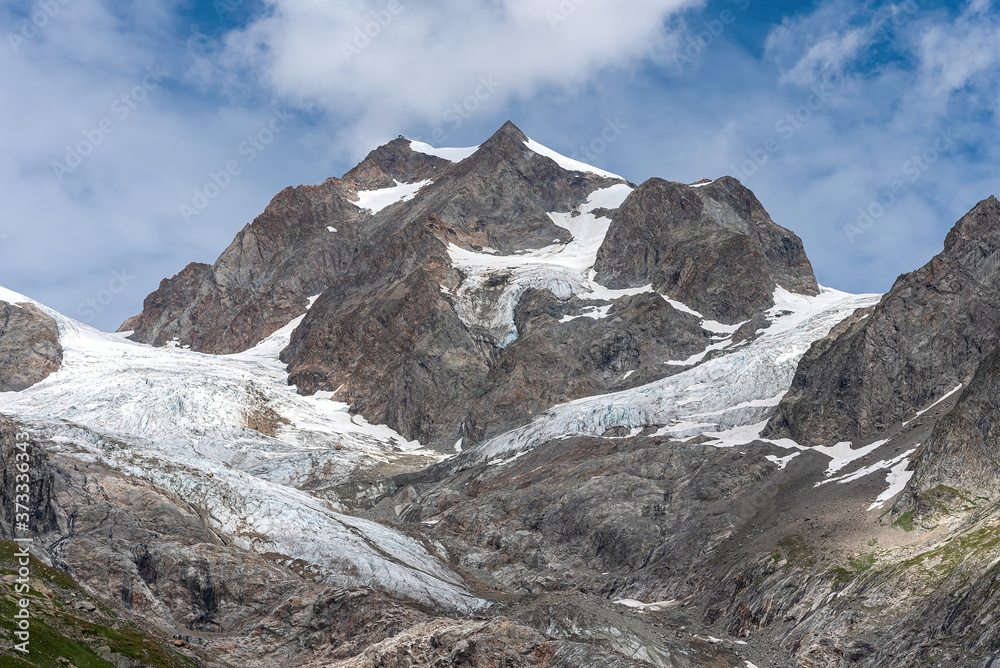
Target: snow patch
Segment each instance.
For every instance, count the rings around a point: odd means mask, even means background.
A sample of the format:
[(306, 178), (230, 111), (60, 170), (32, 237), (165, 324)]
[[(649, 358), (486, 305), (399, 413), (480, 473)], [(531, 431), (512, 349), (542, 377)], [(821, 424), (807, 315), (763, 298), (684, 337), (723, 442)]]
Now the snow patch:
[(913, 421), (917, 419), (955, 394), (962, 389), (964, 385), (960, 383), (959, 385), (926, 408), (916, 413), (915, 417), (905, 422), (901, 425), (904, 427)]
[(874, 502), (868, 508), (869, 511), (882, 508), (886, 502), (892, 499), (903, 490), (916, 471), (906, 471), (910, 463), (908, 458), (904, 458), (892, 467), (886, 477), (886, 481), (888, 488), (878, 496)]
[(0, 301), (6, 302), (13, 305), (24, 304), (35, 304), (34, 300), (15, 292), (2, 287), (0, 287)]
[(780, 458), (774, 455), (767, 455), (765, 459), (777, 465), (779, 470), (784, 470), (790, 461), (801, 454), (800, 452), (796, 452), (783, 458)]
[(377, 213), (391, 205), (412, 199), (422, 188), (432, 183), (429, 179), (414, 183), (402, 183), (395, 180), (395, 186), (381, 189), (365, 191), (358, 191), (358, 200), (355, 205), (363, 209), (368, 209), (373, 213)]
[(546, 147), (536, 141), (528, 138), (525, 144), (529, 149), (538, 154), (551, 159), (564, 169), (568, 171), (572, 171), (590, 173), (607, 178), (626, 180), (620, 176), (587, 164), (562, 155), (553, 150)]
[(853, 462), (866, 456), (887, 443), (889, 439), (884, 439), (854, 450), (851, 442), (840, 442), (833, 446), (813, 446), (809, 448), (831, 457), (831, 461), (825, 473), (828, 478)]
[[(607, 291), (592, 280), (592, 268), (611, 222), (609, 218), (596, 216), (593, 212), (598, 209), (617, 209), (631, 192), (631, 187), (625, 184), (616, 185), (594, 191), (583, 204), (578, 207), (576, 217), (569, 213), (549, 213), (553, 222), (569, 231), (573, 237), (571, 241), (513, 255), (502, 255), (471, 251), (449, 243), (448, 252), (454, 266), (462, 270), (467, 277), (454, 292), (454, 309), (466, 325), (486, 329), (501, 348), (517, 339), (513, 316), (516, 305), (524, 291), (533, 288), (547, 289), (563, 301), (577, 295), (583, 298), (598, 299)], [(505, 284), (499, 295), (486, 291), (487, 282)]]
[(646, 611), (658, 612), (666, 610), (677, 605), (679, 602), (673, 599), (665, 601), (650, 603), (644, 603), (640, 601), (632, 599), (617, 599), (614, 603), (645, 612)]
[(453, 162), (459, 162), (471, 156), (480, 148), (479, 146), (459, 148), (436, 148), (426, 143), (412, 140), (410, 140), (410, 148), (415, 152), (438, 157)]

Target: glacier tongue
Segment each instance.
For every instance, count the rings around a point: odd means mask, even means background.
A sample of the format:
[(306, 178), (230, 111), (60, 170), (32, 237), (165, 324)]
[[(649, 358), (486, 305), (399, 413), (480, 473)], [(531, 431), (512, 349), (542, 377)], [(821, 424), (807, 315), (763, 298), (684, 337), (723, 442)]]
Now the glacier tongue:
[[(825, 288), (815, 297), (793, 294), (779, 287), (774, 296), (775, 306), (767, 313), (772, 324), (750, 343), (685, 371), (646, 385), (617, 393), (581, 399), (551, 408), (527, 425), (467, 449), (456, 457), (456, 462), (503, 461), (553, 439), (578, 435), (599, 436), (612, 427), (638, 427), (663, 424), (659, 434), (685, 439), (701, 434), (737, 437), (744, 443), (753, 440), (790, 386), (799, 360), (812, 343), (828, 334), (833, 327), (856, 310), (877, 303), (880, 295), (852, 295)], [(719, 445), (732, 445), (720, 439)]]
[(44, 381), (22, 392), (0, 393), (0, 412), (22, 421), (37, 437), (50, 439), (65, 455), (97, 460), (126, 473), (162, 487), (202, 509), (216, 529), (227, 534), (242, 547), (264, 553), (276, 553), (314, 565), (324, 580), (340, 585), (370, 586), (432, 606), (467, 611), (485, 604), (464, 590), (461, 578), (415, 540), (383, 525), (337, 512), (337, 503), (324, 501), (288, 485), (320, 468), (329, 485), (348, 481), (354, 468), (403, 456), (434, 462), (441, 457), (418, 451), (419, 443), (409, 442), (394, 431), (353, 418), (345, 406), (324, 397), (303, 397), (287, 386), (283, 366), (276, 358), (297, 323), (293, 322), (245, 353), (226, 356), (205, 355), (177, 348), (154, 348), (101, 332), (45, 308), (57, 321), (64, 352), (63, 367)]

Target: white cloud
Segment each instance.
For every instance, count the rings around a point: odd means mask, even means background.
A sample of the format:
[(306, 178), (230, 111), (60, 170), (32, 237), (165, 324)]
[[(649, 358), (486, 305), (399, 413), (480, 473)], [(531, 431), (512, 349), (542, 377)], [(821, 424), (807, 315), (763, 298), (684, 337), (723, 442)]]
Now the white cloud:
[(780, 82), (806, 86), (813, 85), (818, 81), (839, 78), (850, 72), (878, 43), (892, 39), (917, 17), (920, 9), (915, 0), (906, 0), (877, 7), (848, 0), (833, 0), (820, 4), (815, 11), (791, 19), (787, 18), (769, 34), (765, 44), (766, 54), (780, 69)]
[(928, 29), (920, 40), (918, 49), (921, 76), (920, 93), (943, 100), (983, 75), (996, 77), (995, 69), (1000, 60), (1000, 20), (991, 10), (991, 2), (987, 0), (973, 0), (952, 23), (938, 24)]
[(871, 44), (872, 27), (865, 27), (846, 30), (826, 37), (811, 47), (793, 67), (782, 75), (782, 80), (802, 85), (810, 85), (817, 81), (838, 77), (846, 66), (854, 62), (862, 50)]
[(499, 108), (512, 98), (526, 98), (545, 87), (572, 89), (590, 82), (605, 68), (629, 66), (672, 49), (676, 43), (664, 23), (682, 9), (702, 4), (700, 0), (491, 0), (440, 0), (429, 4), (406, 0), (375, 0), (366, 3), (269, 0), (269, 14), (227, 38), (225, 52), (205, 54), (223, 68), (243, 68), (284, 98), (333, 111), (341, 119), (356, 121), (362, 134), (396, 128), (409, 121), (443, 122), (453, 106)]

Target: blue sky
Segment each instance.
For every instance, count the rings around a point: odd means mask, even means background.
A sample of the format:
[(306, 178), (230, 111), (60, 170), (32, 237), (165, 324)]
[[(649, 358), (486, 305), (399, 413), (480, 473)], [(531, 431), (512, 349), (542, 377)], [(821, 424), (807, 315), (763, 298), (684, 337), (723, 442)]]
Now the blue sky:
[[(802, 236), (821, 284), (849, 291), (886, 291), (898, 274), (915, 269), (940, 250), (947, 230), (978, 201), (1000, 191), (996, 111), (1000, 101), (1000, 15), (991, 2), (902, 2), (710, 0), (441, 0), (418, 3), (407, 0), (219, 0), (208, 2), (121, 3), (104, 0), (10, 0), (0, 3), (0, 114), (5, 132), (0, 133), (0, 284), (107, 330), (141, 309), (143, 297), (191, 261), (211, 262), (280, 189), (341, 175), (377, 145), (399, 134), (441, 145), (466, 146), (480, 143), (509, 118), (537, 141), (638, 182), (653, 176), (688, 182), (732, 173), (754, 191), (775, 220)], [(231, 163), (239, 174), (223, 175)]]

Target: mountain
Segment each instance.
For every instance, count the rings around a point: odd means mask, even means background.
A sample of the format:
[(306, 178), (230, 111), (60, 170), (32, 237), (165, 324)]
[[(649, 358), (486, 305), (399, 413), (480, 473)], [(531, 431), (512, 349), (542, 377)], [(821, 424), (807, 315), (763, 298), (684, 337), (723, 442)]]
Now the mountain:
[(43, 380), (60, 367), (63, 353), (59, 340), (55, 321), (31, 304), (16, 304), (6, 301), (13, 295), (5, 290), (0, 290), (0, 392), (21, 391)]
[(978, 204), (956, 224), (945, 240), (944, 250), (923, 267), (899, 278), (877, 306), (834, 339), (819, 342), (808, 352), (768, 434), (811, 444), (872, 439), (888, 432), (942, 396), (970, 382), (979, 364), (1000, 344), (1000, 203), (992, 196)]
[[(288, 230), (335, 228), (339, 232), (303, 238), (315, 255), (329, 248), (343, 258), (343, 229), (352, 231), (354, 245), (349, 264), (341, 275), (326, 270), (321, 281), (293, 248), (279, 268), (285, 279), (251, 268), (245, 273), (267, 275), (264, 285), (295, 285), (299, 298), (264, 296), (253, 312), (302, 314), (304, 293), (323, 293), (294, 334), (282, 358), (289, 366), (289, 380), (303, 392), (332, 391), (370, 421), (385, 424), (408, 437), (447, 451), (460, 439), (468, 445), (518, 426), (554, 404), (647, 383), (682, 369), (670, 361), (687, 359), (718, 343), (711, 337), (729, 328), (701, 327), (699, 320), (735, 325), (773, 306), (772, 295), (779, 286), (807, 295), (819, 291), (798, 237), (773, 223), (754, 196), (731, 177), (697, 188), (654, 179), (636, 188), (621, 178), (572, 161), (545, 149), (508, 122), (488, 140), (455, 163), (414, 150), (413, 144), (399, 139), (373, 152), (341, 181), (328, 180), (328, 188), (342, 193), (334, 207), (305, 225), (298, 209), (292, 209), (275, 232), (259, 220), (244, 231), (214, 266), (213, 276), (220, 277), (236, 247), (246, 248), (250, 229), (285, 239)], [(232, 352), (272, 333), (258, 328), (259, 318), (245, 331), (233, 330), (232, 308), (223, 307), (215, 321), (211, 312), (197, 312), (198, 328), (227, 334), (221, 351), (211, 335), (180, 337), (177, 342), (203, 352)], [(166, 342), (163, 328), (151, 337), (143, 322), (183, 321), (190, 306), (181, 301), (163, 308), (156, 292), (148, 298), (132, 339), (158, 345)], [(392, 176), (366, 182), (384, 187), (376, 208), (361, 210), (370, 195), (347, 189), (371, 171)], [(694, 308), (678, 308), (652, 294), (688, 299)], [(225, 290), (213, 287), (211, 301), (225, 304)], [(221, 285), (205, 271), (201, 285)], [(641, 269), (633, 260), (652, 251)], [(547, 291), (534, 298), (520, 299), (534, 289)], [(305, 190), (301, 199), (312, 202), (316, 196)], [(346, 203), (357, 195), (359, 207)]]
[[(441, 149), (400, 137), (376, 149), (345, 176), (282, 191), (211, 265), (191, 265), (161, 285), (117, 334), (99, 332), (21, 295), (0, 288), (0, 463), (4, 468), (0, 540), (18, 538), (18, 467), (28, 457), (34, 653), (27, 666), (484, 666), (834, 667), (994, 666), (1000, 641), (996, 447), (1000, 342), (996, 341), (999, 204), (990, 197), (956, 224), (939, 256), (880, 295), (851, 295), (818, 285), (800, 239), (773, 221), (752, 192), (730, 176), (689, 185), (653, 178), (639, 184), (550, 151), (508, 122), (477, 148)], [(0, 574), (12, 584), (18, 571), (7, 541)], [(11, 612), (21, 603), (10, 590), (2, 600)], [(26, 664), (9, 648), (0, 662)]]
[(650, 179), (634, 192), (613, 215), (608, 235), (597, 256), (596, 279), (612, 288), (623, 288), (651, 284), (658, 292), (671, 295), (695, 309), (727, 324), (742, 322), (761, 310), (773, 306), (772, 294), (778, 285), (796, 293), (816, 295), (819, 289), (800, 239), (796, 235), (774, 223), (755, 196), (734, 178), (724, 177), (715, 181), (693, 187), (658, 179)]

